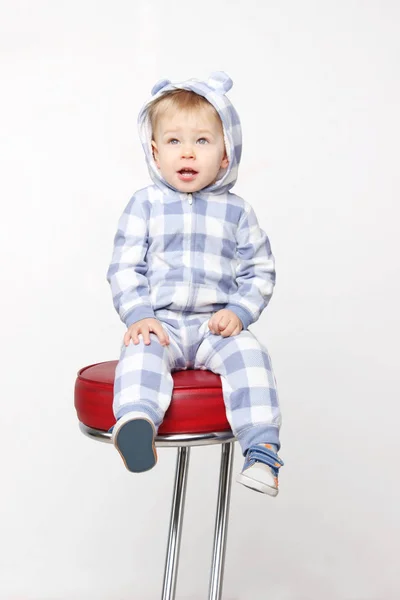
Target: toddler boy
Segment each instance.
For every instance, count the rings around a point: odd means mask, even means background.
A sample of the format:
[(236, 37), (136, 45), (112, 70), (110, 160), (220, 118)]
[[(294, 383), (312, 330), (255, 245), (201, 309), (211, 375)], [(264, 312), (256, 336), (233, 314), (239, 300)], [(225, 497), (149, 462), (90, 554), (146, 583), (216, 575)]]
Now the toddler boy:
[(127, 327), (115, 376), (113, 407), (116, 423), (112, 430), (112, 439), (129, 471), (139, 472), (151, 469), (157, 461), (154, 439), (171, 400), (173, 386), (172, 371), (187, 369), (207, 369), (220, 375), (228, 420), (245, 456), (245, 463), (237, 481), (255, 490), (274, 496), (278, 494), (278, 469), (284, 464), (278, 456), (281, 418), (275, 380), (268, 352), (248, 329), (259, 317), (271, 298), (275, 282), (275, 268), (268, 237), (259, 226), (253, 209), (245, 200), (229, 191), (236, 181), (241, 154), (241, 129), (238, 115), (226, 95), (233, 82), (224, 72), (214, 72), (206, 82), (193, 79), (179, 83), (161, 80), (152, 88), (152, 96), (141, 109), (138, 120), (139, 133), (153, 185), (137, 191), (132, 197), (119, 221), (112, 259), (107, 274), (116, 310)]

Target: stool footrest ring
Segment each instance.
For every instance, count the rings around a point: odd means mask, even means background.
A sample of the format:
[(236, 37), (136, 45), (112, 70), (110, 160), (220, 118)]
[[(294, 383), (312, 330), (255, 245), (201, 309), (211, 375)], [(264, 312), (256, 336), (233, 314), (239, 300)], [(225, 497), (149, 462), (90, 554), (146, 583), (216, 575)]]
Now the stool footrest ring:
[[(222, 432), (201, 433), (191, 434), (178, 434), (158, 435), (155, 440), (156, 447), (174, 447), (211, 445), (237, 441), (235, 437), (231, 431), (224, 431)], [(111, 443), (111, 433), (85, 425), (81, 422), (79, 422), (80, 430), (87, 436), (93, 439), (107, 443)]]

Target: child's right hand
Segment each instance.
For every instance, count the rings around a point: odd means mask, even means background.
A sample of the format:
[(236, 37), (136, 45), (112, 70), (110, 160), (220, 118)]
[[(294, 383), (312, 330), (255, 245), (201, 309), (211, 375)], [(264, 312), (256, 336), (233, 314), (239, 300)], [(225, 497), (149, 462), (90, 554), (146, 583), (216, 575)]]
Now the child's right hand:
[(138, 339), (139, 334), (142, 334), (143, 340), (146, 345), (150, 345), (150, 331), (157, 335), (161, 345), (168, 345), (170, 342), (168, 335), (162, 326), (161, 322), (154, 318), (146, 318), (132, 324), (128, 329), (124, 336), (123, 340), (125, 345), (128, 346), (132, 338), (134, 344), (138, 344), (140, 340)]

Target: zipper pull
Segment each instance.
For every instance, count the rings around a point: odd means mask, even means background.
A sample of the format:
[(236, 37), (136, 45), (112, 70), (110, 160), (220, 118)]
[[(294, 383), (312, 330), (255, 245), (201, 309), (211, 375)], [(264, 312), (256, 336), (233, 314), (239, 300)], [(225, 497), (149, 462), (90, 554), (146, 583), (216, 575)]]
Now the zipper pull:
[(192, 205), (193, 201), (192, 196), (193, 195), (189, 193), (188, 196), (188, 200), (190, 205)]

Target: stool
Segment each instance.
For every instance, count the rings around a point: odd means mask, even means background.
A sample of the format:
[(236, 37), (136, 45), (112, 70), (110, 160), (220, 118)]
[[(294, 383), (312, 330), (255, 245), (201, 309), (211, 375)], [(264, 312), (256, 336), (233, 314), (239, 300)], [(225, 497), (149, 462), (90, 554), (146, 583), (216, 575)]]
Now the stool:
[[(174, 600), (175, 596), (176, 584), (190, 450), (194, 446), (221, 444), (221, 459), (219, 485), (209, 592), (208, 600), (221, 600), (222, 591), (233, 460), (233, 446), (235, 439), (226, 417), (220, 376), (206, 370), (185, 370), (172, 373), (174, 384), (171, 404), (159, 429), (155, 442), (157, 447), (177, 447), (177, 460), (162, 595), (162, 600)], [(111, 435), (108, 431), (116, 421), (112, 411), (114, 378), (117, 361), (108, 361), (88, 366), (79, 370), (75, 385), (75, 405), (81, 431), (94, 440), (111, 443)]]

